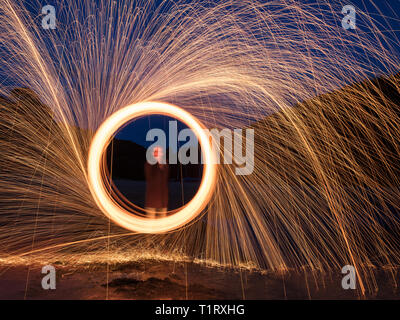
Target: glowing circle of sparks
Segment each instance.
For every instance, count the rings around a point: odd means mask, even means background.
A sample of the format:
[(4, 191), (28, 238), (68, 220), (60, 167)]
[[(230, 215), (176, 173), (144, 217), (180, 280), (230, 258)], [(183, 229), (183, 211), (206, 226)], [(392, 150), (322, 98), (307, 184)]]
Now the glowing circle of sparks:
[[(116, 112), (106, 119), (101, 125), (95, 134), (90, 146), (88, 158), (88, 176), (87, 178), (90, 191), (97, 205), (102, 211), (108, 217), (117, 224), (131, 231), (143, 233), (160, 233), (174, 230), (186, 224), (191, 221), (204, 209), (210, 198), (214, 188), (216, 180), (216, 167), (215, 154), (211, 146), (209, 136), (205, 131), (203, 126), (196, 118), (186, 111), (181, 108), (170, 104), (158, 102), (142, 102), (127, 106)], [(173, 214), (166, 217), (155, 219), (150, 219), (133, 214), (120, 206), (112, 199), (107, 191), (103, 180), (101, 165), (104, 153), (115, 132), (125, 124), (134, 119), (143, 116), (152, 114), (159, 114), (172, 117), (185, 123), (196, 135), (201, 147), (203, 159), (203, 174), (201, 183), (197, 192), (190, 202), (183, 206), (180, 210)]]

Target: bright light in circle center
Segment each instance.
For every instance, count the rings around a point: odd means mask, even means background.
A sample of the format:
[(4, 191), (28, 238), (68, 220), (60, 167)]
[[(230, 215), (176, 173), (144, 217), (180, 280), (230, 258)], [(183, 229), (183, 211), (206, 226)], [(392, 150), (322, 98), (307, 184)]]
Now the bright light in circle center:
[[(131, 231), (142, 233), (161, 233), (171, 231), (183, 226), (194, 219), (204, 208), (208, 202), (214, 189), (216, 178), (216, 167), (215, 154), (212, 148), (209, 136), (204, 130), (204, 128), (200, 121), (183, 109), (170, 104), (158, 102), (144, 102), (130, 105), (116, 112), (104, 121), (95, 134), (89, 150), (88, 163), (88, 185), (92, 195), (97, 205), (102, 211), (107, 216), (117, 224)], [(164, 218), (150, 219), (136, 215), (121, 207), (112, 199), (107, 191), (103, 180), (102, 171), (102, 161), (104, 153), (107, 147), (117, 130), (133, 119), (152, 114), (159, 114), (172, 117), (185, 123), (196, 135), (200, 144), (202, 152), (204, 166), (202, 180), (198, 190), (193, 199), (175, 213)]]

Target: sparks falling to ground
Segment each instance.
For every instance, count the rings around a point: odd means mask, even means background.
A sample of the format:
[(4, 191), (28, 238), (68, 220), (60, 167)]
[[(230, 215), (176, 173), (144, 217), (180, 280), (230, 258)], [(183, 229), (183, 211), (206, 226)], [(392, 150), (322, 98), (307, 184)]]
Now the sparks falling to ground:
[[(350, 264), (356, 268), (361, 291), (374, 290), (376, 285), (371, 267), (397, 267), (400, 262), (399, 178), (400, 118), (399, 106), (387, 95), (387, 91), (399, 100), (399, 61), (391, 42), (366, 12), (358, 12), (357, 29), (350, 31), (341, 28), (342, 5), (322, 2), (305, 4), (295, 1), (235, 1), (178, 3), (142, 1), (60, 1), (57, 5), (57, 26), (55, 30), (43, 30), (39, 18), (18, 1), (0, 0), (0, 70), (4, 80), (0, 92), (5, 97), (0, 102), (1, 175), (0, 182), (0, 257), (5, 261), (51, 257), (76, 262), (83, 253), (111, 259), (124, 256), (124, 252), (146, 252), (156, 258), (166, 254), (176, 259), (189, 257), (224, 266), (250, 266), (271, 271), (305, 267), (322, 272)], [(126, 106), (145, 101), (158, 101), (177, 105), (198, 119), (207, 128), (255, 128), (255, 170), (250, 176), (237, 176), (231, 166), (218, 165), (216, 189), (202, 214), (191, 223), (166, 234), (145, 235), (128, 231), (114, 224), (98, 208), (89, 190), (87, 165), (89, 148), (95, 132), (110, 115)], [(381, 75), (380, 80), (368, 80)]]

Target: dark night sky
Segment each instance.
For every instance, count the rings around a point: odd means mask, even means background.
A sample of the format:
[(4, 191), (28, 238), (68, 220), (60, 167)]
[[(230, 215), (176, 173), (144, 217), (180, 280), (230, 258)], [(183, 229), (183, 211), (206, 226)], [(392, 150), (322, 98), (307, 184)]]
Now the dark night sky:
[[(136, 119), (134, 122), (129, 124), (123, 128), (116, 134), (116, 138), (124, 140), (129, 140), (144, 146), (147, 147), (153, 143), (152, 141), (146, 143), (146, 135), (149, 129), (158, 128), (162, 129), (166, 134), (167, 143), (166, 147), (168, 148), (168, 142), (169, 136), (168, 131), (169, 125), (168, 121), (175, 121), (175, 119), (173, 118), (160, 115), (152, 115)], [(178, 125), (178, 132), (183, 129), (188, 127), (180, 121), (177, 121)], [(185, 143), (186, 142), (178, 142), (178, 146)]]

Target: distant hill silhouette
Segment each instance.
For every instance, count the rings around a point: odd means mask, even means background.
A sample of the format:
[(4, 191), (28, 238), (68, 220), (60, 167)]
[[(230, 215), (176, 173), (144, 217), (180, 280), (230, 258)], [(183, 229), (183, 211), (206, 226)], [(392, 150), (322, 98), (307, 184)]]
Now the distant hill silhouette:
[[(112, 163), (112, 174), (113, 178), (120, 179), (143, 180), (145, 179), (144, 172), (144, 166), (146, 159), (146, 148), (131, 141), (114, 138), (107, 149), (107, 162), (109, 171)], [(169, 164), (170, 180), (174, 180), (179, 181), (183, 176), (183, 179), (193, 178), (194, 179), (200, 179), (202, 174), (202, 164), (189, 164), (185, 165), (175, 164)], [(168, 160), (170, 150), (167, 148), (167, 162)], [(111, 150), (113, 155), (112, 160), (111, 159)]]
[[(112, 163), (112, 174), (113, 178), (119, 178), (137, 180), (144, 180), (144, 165), (146, 158), (146, 150), (144, 147), (137, 144), (131, 141), (121, 140), (117, 139), (113, 139), (110, 145), (107, 149), (107, 160), (110, 171), (110, 166)], [(113, 156), (111, 160), (111, 151)]]
[[(395, 127), (388, 128), (391, 119), (400, 119), (400, 90), (393, 85), (400, 82), (400, 74), (393, 76), (376, 78), (347, 86), (336, 91), (318, 96), (286, 109), (274, 113), (255, 123), (251, 127), (255, 129), (256, 148), (266, 156), (273, 155), (274, 163), (265, 165), (274, 165), (274, 171), (281, 172), (291, 171), (291, 176), (302, 176), (302, 170), (307, 170), (306, 164), (310, 162), (310, 152), (314, 152), (317, 157), (324, 163), (329, 163), (335, 168), (337, 177), (347, 177), (357, 172), (361, 172), (388, 187), (397, 186), (398, 181), (392, 180), (396, 175), (400, 178), (400, 148), (399, 141), (389, 133), (396, 132)], [(370, 106), (377, 103), (386, 107), (382, 110)], [(304, 164), (304, 166), (293, 166), (293, 164)], [(305, 144), (309, 146), (309, 150), (305, 149)]]
[[(27, 88), (16, 88), (11, 91), (9, 97), (0, 96), (0, 115), (3, 121), (0, 124), (8, 127), (0, 128), (3, 133), (3, 138), (7, 138), (5, 132), (8, 132), (10, 135), (18, 130), (12, 130), (12, 127), (16, 125), (23, 125), (27, 122), (31, 123), (35, 123), (39, 133), (48, 132), (54, 120), (53, 121), (54, 116), (51, 108), (42, 103), (40, 99), (35, 92)], [(14, 121), (17, 117), (18, 121)]]

